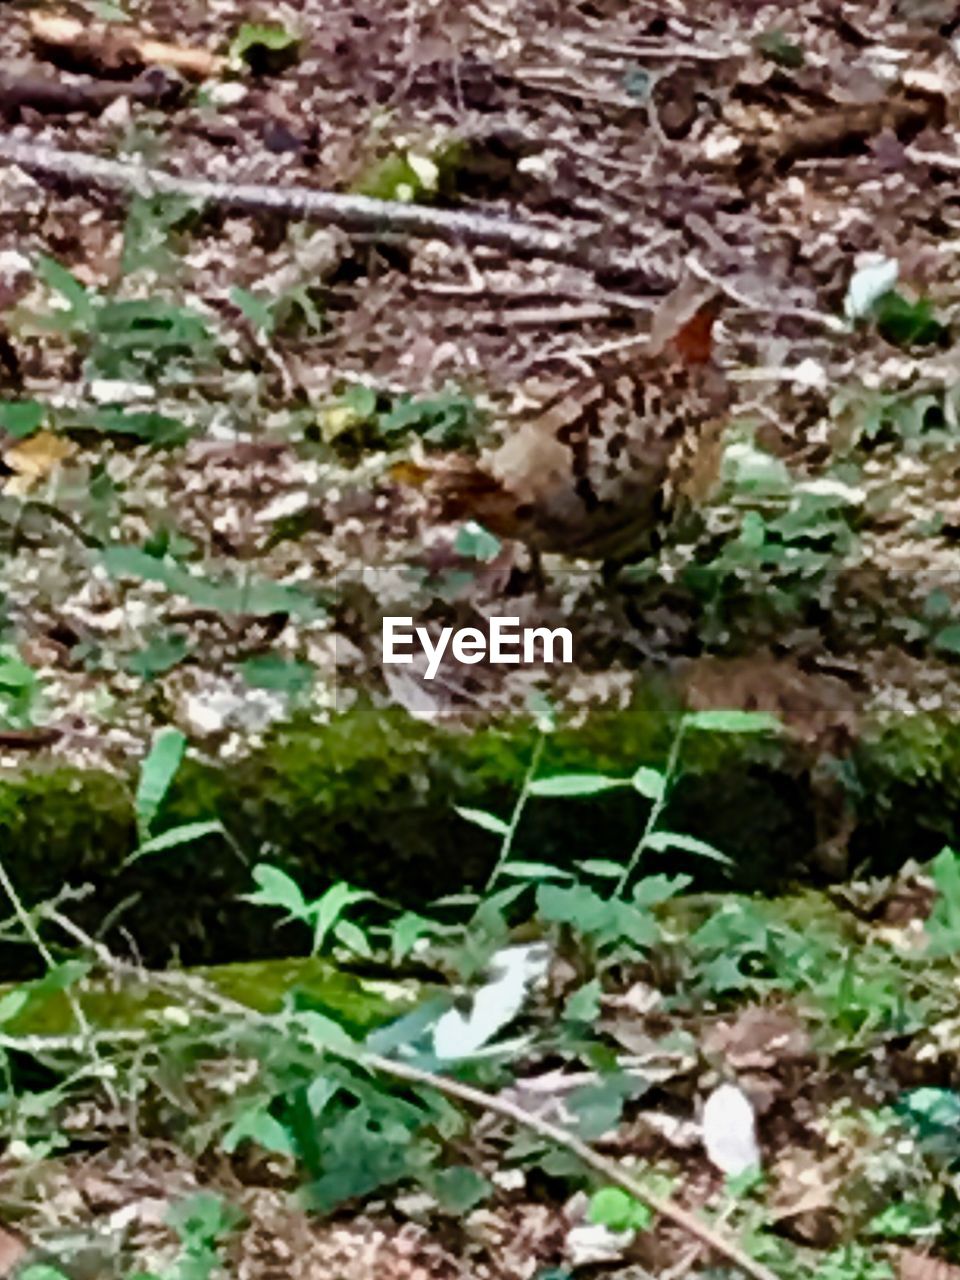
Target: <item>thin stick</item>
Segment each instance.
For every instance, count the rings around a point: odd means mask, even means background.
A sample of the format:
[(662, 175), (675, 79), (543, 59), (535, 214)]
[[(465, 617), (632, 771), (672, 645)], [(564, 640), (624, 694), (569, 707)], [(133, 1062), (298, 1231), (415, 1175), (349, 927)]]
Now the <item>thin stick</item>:
[[(130, 161), (117, 161), (0, 135), (0, 161), (17, 164), (29, 172), (52, 175), (77, 185), (138, 194), (174, 194), (250, 213), (272, 212), (350, 231), (468, 243), (580, 266), (591, 271), (643, 270), (640, 253), (618, 253), (597, 246), (602, 239), (598, 226), (585, 230), (568, 225), (554, 228), (466, 211), (445, 210), (412, 203), (381, 200), (365, 196), (333, 193), (308, 187), (221, 182), (179, 175)], [(649, 284), (652, 292), (662, 292), (668, 282), (651, 277)]]
[(440, 1077), (421, 1069), (373, 1054), (364, 1053), (360, 1061), (376, 1071), (416, 1084), (430, 1087), (479, 1109), (501, 1115), (522, 1127), (574, 1153), (584, 1164), (667, 1220), (673, 1223), (736, 1266), (753, 1280), (779, 1280), (775, 1273), (749, 1256), (737, 1245), (673, 1201), (652, 1194), (639, 1182), (624, 1171), (618, 1163), (597, 1152), (572, 1133), (522, 1109), (518, 1105), (447, 1077)]
[(850, 327), (840, 318), (808, 308), (783, 305), (773, 305), (761, 298), (748, 296), (728, 281), (712, 272), (694, 255), (687, 255), (686, 264), (692, 273), (722, 291), (732, 302), (743, 306), (756, 313), (772, 313), (785, 317), (795, 317), (820, 326), (832, 333), (847, 333)]

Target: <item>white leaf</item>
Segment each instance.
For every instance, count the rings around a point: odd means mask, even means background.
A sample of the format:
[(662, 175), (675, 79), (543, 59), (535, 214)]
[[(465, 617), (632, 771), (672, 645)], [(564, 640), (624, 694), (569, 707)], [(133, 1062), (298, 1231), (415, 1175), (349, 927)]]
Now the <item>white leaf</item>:
[(849, 485), (834, 478), (825, 476), (799, 483), (795, 487), (796, 491), (810, 494), (817, 497), (837, 498), (838, 502), (853, 505), (858, 505), (865, 501), (867, 494), (866, 489)]
[(437, 189), (440, 173), (438, 166), (428, 157), (409, 150), (406, 157), (410, 168), (416, 176), (425, 190), (433, 191)]
[(475, 1054), (520, 1013), (531, 984), (543, 977), (549, 965), (549, 952), (543, 945), (504, 947), (491, 961), (492, 980), (477, 991), (470, 1011), (466, 1014), (455, 1008), (449, 1010), (438, 1020), (433, 1033), (434, 1053), (440, 1059), (457, 1059)]
[(811, 358), (806, 358), (791, 370), (791, 377), (794, 384), (798, 386), (822, 390), (826, 390), (829, 385), (828, 375), (822, 364)]
[(877, 258), (856, 269), (850, 281), (844, 303), (844, 310), (848, 319), (858, 319), (867, 315), (877, 300), (895, 287), (899, 276), (899, 265), (896, 260), (887, 258)]
[(601, 1224), (584, 1223), (573, 1226), (568, 1232), (565, 1243), (565, 1253), (570, 1264), (574, 1270), (587, 1266), (600, 1265), (618, 1261), (634, 1241), (636, 1232), (632, 1231), (616, 1232)]
[(736, 1177), (749, 1169), (758, 1167), (761, 1159), (756, 1137), (755, 1116), (752, 1105), (742, 1090), (732, 1084), (722, 1084), (709, 1095), (704, 1106), (702, 1122), (702, 1139), (708, 1158), (712, 1164), (727, 1176)]

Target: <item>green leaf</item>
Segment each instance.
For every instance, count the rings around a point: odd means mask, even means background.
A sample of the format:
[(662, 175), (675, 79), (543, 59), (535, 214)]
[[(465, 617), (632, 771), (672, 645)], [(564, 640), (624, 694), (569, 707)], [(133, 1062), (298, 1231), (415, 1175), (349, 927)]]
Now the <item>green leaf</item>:
[(567, 1098), (568, 1109), (576, 1116), (576, 1127), (578, 1135), (586, 1141), (595, 1141), (617, 1129), (621, 1121), (625, 1102), (637, 1098), (646, 1092), (650, 1086), (644, 1078), (618, 1072), (600, 1076), (596, 1082), (573, 1090)]
[(313, 954), (317, 954), (322, 947), (328, 932), (337, 923), (346, 908), (360, 901), (373, 899), (375, 895), (369, 892), (355, 889), (343, 881), (332, 886), (316, 901), (308, 904), (308, 913), (314, 922)]
[(925, 928), (929, 941), (929, 954), (936, 956), (950, 955), (960, 950), (960, 857), (948, 846), (940, 852), (931, 864), (932, 877), (938, 892)]
[(911, 301), (895, 290), (882, 295), (874, 304), (873, 311), (879, 332), (884, 339), (894, 345), (901, 346), (929, 345), (937, 342), (948, 332), (936, 317), (932, 301), (926, 297)]
[(363, 384), (354, 384), (346, 390), (341, 398), (344, 405), (348, 408), (359, 418), (363, 420), (370, 419), (376, 414), (378, 399), (376, 391), (372, 388)]
[(569, 880), (573, 879), (572, 873), (550, 864), (521, 860), (509, 860), (500, 867), (500, 874), (526, 880)]
[(935, 636), (933, 640), (934, 647), (943, 652), (954, 654), (960, 654), (960, 624), (951, 624), (940, 630)]
[(665, 794), (666, 778), (662, 772), (652, 768), (641, 766), (637, 770), (632, 779), (632, 785), (641, 795), (655, 802), (660, 801)]
[(257, 905), (282, 909), (288, 911), (288, 918), (304, 920), (308, 918), (307, 905), (299, 886), (293, 879), (279, 868), (266, 863), (256, 864), (252, 871), (253, 879), (259, 887), (255, 892), (241, 896), (241, 900)]
[(630, 1230), (641, 1231), (648, 1230), (652, 1224), (654, 1215), (648, 1207), (617, 1187), (606, 1187), (595, 1192), (590, 1201), (588, 1213), (589, 1220), (594, 1224), (606, 1226), (612, 1231), (621, 1232)]
[(340, 920), (332, 927), (333, 936), (348, 949), (364, 959), (372, 959), (373, 951), (365, 933), (359, 926), (348, 920)]
[(151, 377), (172, 363), (194, 366), (200, 361), (211, 361), (216, 351), (215, 341), (203, 317), (192, 311), (161, 298), (152, 297), (140, 299), (112, 299), (101, 303), (95, 312), (94, 339), (86, 367), (89, 376), (126, 379)]
[(25, 438), (41, 428), (47, 413), (47, 407), (36, 400), (22, 400), (18, 401), (0, 401), (0, 429), (17, 438)]
[(49, 998), (77, 984), (89, 973), (92, 966), (88, 960), (69, 960), (50, 969), (40, 978), (23, 983), (0, 997), (0, 1024), (6, 1024), (12, 1021), (31, 1005), (43, 1004)]
[(778, 65), (790, 69), (798, 69), (804, 65), (805, 58), (803, 48), (792, 41), (780, 28), (772, 28), (759, 34), (755, 40), (755, 46), (759, 52)]
[(461, 1165), (442, 1170), (431, 1179), (431, 1189), (444, 1210), (459, 1217), (468, 1213), (492, 1194), (493, 1188), (491, 1183), (479, 1173), (468, 1166)]
[(685, 890), (692, 882), (693, 877), (683, 874), (672, 876), (660, 874), (645, 877), (635, 886), (632, 896), (635, 905), (642, 908), (648, 908), (669, 900)]
[(582, 873), (604, 879), (619, 880), (625, 870), (622, 864), (610, 860), (590, 859), (575, 863)]
[(267, 1151), (285, 1155), (295, 1155), (293, 1143), (287, 1130), (263, 1105), (243, 1113), (231, 1126), (221, 1140), (222, 1149), (229, 1154), (234, 1152), (243, 1141), (252, 1141)]
[[(367, 1106), (355, 1106), (334, 1123), (324, 1124), (321, 1135), (322, 1148), (317, 1163), (323, 1173), (303, 1190), (304, 1200), (310, 1208), (322, 1213), (328, 1213), (339, 1204), (367, 1196), (379, 1189), (410, 1177), (418, 1151), (412, 1135), (401, 1121), (385, 1124), (373, 1119)], [(311, 1123), (311, 1137), (317, 1127)]]
[(143, 857), (195, 842), (212, 834), (227, 835), (223, 826), (218, 820), (208, 820), (182, 824), (169, 829), (142, 842), (133, 853), (124, 860), (123, 866), (127, 866)]
[(193, 197), (172, 193), (155, 193), (148, 195), (135, 194), (130, 201), (124, 225), (121, 273), (125, 275), (146, 268), (155, 271), (158, 277), (168, 278), (176, 272), (179, 263), (169, 244), (171, 233), (202, 208), (202, 202)]
[(614, 946), (626, 941), (641, 950), (654, 944), (660, 936), (658, 926), (650, 914), (618, 899), (606, 899), (584, 885), (568, 887), (542, 883), (537, 888), (536, 902), (539, 917), (550, 923), (570, 926), (577, 934), (595, 939), (599, 946)]
[(781, 721), (769, 713), (717, 709), (688, 713), (682, 718), (682, 728), (730, 734), (743, 733), (780, 732), (783, 727)]
[(148, 832), (165, 798), (184, 756), (186, 745), (186, 736), (174, 727), (166, 727), (155, 733), (149, 752), (141, 765), (140, 774), (135, 800), (135, 811), (138, 828), (141, 832)]
[(219, 1237), (243, 1220), (243, 1214), (218, 1193), (204, 1190), (193, 1193), (170, 1207), (167, 1217), (168, 1223), (188, 1246), (195, 1249), (202, 1245), (214, 1245)]
[(380, 433), (387, 437), (407, 431), (414, 431), (424, 440), (431, 444), (453, 446), (462, 443), (475, 433), (479, 418), (476, 406), (471, 398), (451, 390), (446, 390), (432, 399), (414, 399), (408, 396), (400, 396), (389, 411), (379, 417), (378, 424)]
[(78, 426), (99, 431), (109, 435), (127, 436), (144, 441), (155, 446), (171, 446), (181, 444), (189, 438), (191, 431), (182, 421), (155, 411), (142, 411), (110, 406), (103, 406), (81, 416)]
[(67, 269), (54, 259), (44, 254), (39, 254), (37, 259), (36, 268), (38, 276), (47, 287), (59, 294), (68, 304), (70, 322), (77, 327), (89, 331), (93, 329), (96, 318), (95, 296)]
[(661, 852), (671, 849), (676, 849), (687, 852), (730, 866), (734, 865), (733, 860), (711, 845), (694, 837), (677, 833), (664, 831), (653, 833), (647, 837), (646, 847)]
[(602, 987), (599, 979), (594, 978), (578, 987), (567, 999), (563, 1011), (564, 1020), (593, 1024), (599, 1016), (601, 1007), (600, 1000), (602, 993)]
[(175, 667), (188, 655), (189, 649), (186, 640), (178, 636), (157, 638), (143, 649), (127, 657), (124, 664), (127, 670), (147, 681), (151, 681)]
[(480, 524), (470, 521), (458, 530), (454, 543), (454, 549), (459, 555), (485, 563), (494, 560), (501, 550), (502, 544), (499, 539)]
[(30, 1001), (31, 993), (27, 984), (23, 984), (4, 994), (0, 998), (0, 1025), (4, 1025), (18, 1017)]
[(566, 797), (595, 795), (611, 789), (629, 786), (631, 780), (627, 779), (608, 777), (597, 774), (565, 774), (534, 780), (529, 787), (529, 793), (536, 796), (547, 797)]
[(117, 544), (105, 548), (101, 553), (102, 561), (110, 574), (119, 577), (128, 576), (161, 583), (172, 593), (182, 595), (199, 606), (223, 613), (244, 616), (266, 616), (285, 613), (309, 622), (325, 618), (325, 611), (315, 600), (295, 588), (266, 580), (255, 580), (242, 583), (216, 582), (193, 573), (172, 561), (151, 554), (143, 548)]
[(275, 73), (296, 62), (300, 43), (299, 37), (281, 26), (252, 23), (243, 23), (230, 45), (229, 54), (232, 61), (245, 61), (255, 73), (261, 74), (268, 71)]
[(509, 825), (498, 817), (483, 810), (458, 806), (454, 806), (455, 811), (467, 821), (493, 834), (500, 836), (506, 836), (509, 832)]
[(296, 1015), (295, 1024), (306, 1036), (311, 1046), (322, 1051), (332, 1049), (340, 1053), (353, 1054), (357, 1049), (357, 1044), (340, 1023), (316, 1010), (299, 1010)]
[(275, 327), (275, 315), (271, 299), (257, 294), (239, 286), (235, 286), (231, 291), (230, 296), (231, 300), (254, 327), (261, 330), (266, 336), (272, 335)]
[(291, 697), (298, 697), (309, 693), (314, 683), (316, 672), (311, 664), (271, 653), (256, 656), (241, 664), (240, 669), (244, 679), (251, 687), (265, 689), (281, 693)]
[(0, 689), (14, 693), (18, 693), (33, 689), (36, 685), (37, 679), (36, 672), (16, 654), (0, 654)]

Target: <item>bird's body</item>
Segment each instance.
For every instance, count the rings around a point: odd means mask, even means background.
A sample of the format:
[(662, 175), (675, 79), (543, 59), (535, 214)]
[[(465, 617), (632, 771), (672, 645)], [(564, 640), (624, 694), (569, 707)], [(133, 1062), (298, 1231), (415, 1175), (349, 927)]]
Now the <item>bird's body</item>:
[(678, 491), (696, 485), (704, 450), (716, 452), (716, 426), (728, 404), (727, 385), (711, 357), (711, 329), (719, 308), (715, 294), (704, 300), (702, 290), (696, 306), (678, 321), (663, 341), (639, 353), (618, 351), (602, 357), (591, 375), (568, 382), (549, 395), (523, 387), (502, 443), (473, 459), (459, 454), (424, 467), (406, 467), (406, 474), (435, 499), (442, 520), (473, 519), (501, 538), (518, 540), (535, 551), (608, 562), (626, 559), (644, 551)]

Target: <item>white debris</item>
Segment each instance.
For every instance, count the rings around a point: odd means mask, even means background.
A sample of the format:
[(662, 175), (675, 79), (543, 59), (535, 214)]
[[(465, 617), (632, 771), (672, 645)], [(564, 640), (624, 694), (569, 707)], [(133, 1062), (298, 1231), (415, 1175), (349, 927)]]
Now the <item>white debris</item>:
[(726, 1175), (735, 1177), (750, 1169), (759, 1167), (761, 1159), (756, 1137), (755, 1113), (749, 1100), (740, 1088), (731, 1084), (722, 1084), (709, 1095), (704, 1106), (702, 1122), (702, 1139), (708, 1158), (713, 1165)]

